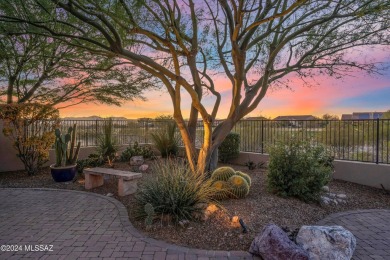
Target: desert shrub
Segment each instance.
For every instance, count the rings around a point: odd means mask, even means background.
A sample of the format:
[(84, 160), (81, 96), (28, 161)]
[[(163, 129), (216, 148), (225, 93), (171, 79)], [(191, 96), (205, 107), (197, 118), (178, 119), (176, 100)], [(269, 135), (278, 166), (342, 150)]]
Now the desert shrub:
[(104, 165), (104, 160), (102, 156), (97, 154), (91, 154), (87, 157), (89, 158), (77, 160), (77, 171), (80, 173), (82, 173), (84, 168), (93, 167), (98, 167), (102, 165)]
[(240, 137), (240, 135), (236, 133), (229, 133), (218, 149), (218, 157), (221, 162), (225, 163), (239, 155)]
[(9, 104), (0, 106), (0, 119), (4, 120), (3, 134), (12, 140), (14, 148), (17, 150), (17, 155), (24, 165), (25, 169), (29, 175), (33, 175), (42, 167), (44, 163), (48, 161), (49, 155), (49, 150), (52, 146), (55, 140), (54, 131), (55, 127), (59, 125), (59, 115), (58, 110), (50, 106), (32, 103), (24, 103), (20, 104)]
[(318, 199), (322, 187), (327, 184), (330, 180), (333, 169), (332, 163), (333, 159), (328, 153), (325, 147), (308, 141), (302, 141), (294, 138), (286, 142), (281, 142), (269, 147), (269, 154), (270, 156), (268, 170), (268, 178), (267, 183), (269, 190), (279, 195), (296, 197), (305, 201), (309, 201)]
[(211, 201), (215, 190), (211, 188), (210, 181), (206, 181), (203, 175), (192, 173), (190, 169), (186, 165), (175, 160), (165, 160), (157, 162), (152, 166), (152, 170), (157, 173), (157, 177), (146, 181), (140, 188), (140, 192), (136, 195), (137, 215), (140, 218), (145, 218), (146, 214), (144, 209), (145, 205), (149, 203), (153, 206), (156, 217), (170, 215), (175, 222), (185, 219), (190, 220), (194, 220), (197, 215), (201, 214), (203, 209), (200, 205), (208, 204)]
[(153, 133), (151, 133), (151, 136), (154, 144), (161, 154), (162, 157), (165, 158), (171, 156), (176, 156), (178, 152), (179, 148), (179, 139), (176, 133), (177, 126), (174, 121), (170, 120), (167, 120), (165, 126)]
[(132, 156), (142, 156), (145, 158), (150, 158), (153, 156), (153, 152), (151, 146), (149, 145), (140, 146), (137, 141), (133, 143), (135, 144), (131, 145), (130, 145), (121, 153), (120, 160), (124, 162), (128, 162)]

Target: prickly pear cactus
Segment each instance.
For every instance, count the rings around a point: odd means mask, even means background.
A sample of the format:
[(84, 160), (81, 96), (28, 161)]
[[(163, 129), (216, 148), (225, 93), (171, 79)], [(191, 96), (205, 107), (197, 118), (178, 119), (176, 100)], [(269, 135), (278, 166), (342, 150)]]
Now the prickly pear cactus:
[(237, 170), (236, 175), (243, 177), (247, 182), (249, 186), (250, 187), (252, 183), (251, 182), (251, 177), (247, 174), (243, 172), (239, 171), (238, 172)]
[(233, 175), (235, 176), (230, 177), (228, 181), (230, 191), (234, 198), (243, 198), (248, 194), (250, 189), (249, 185), (246, 180), (242, 177), (238, 175)]
[(153, 205), (149, 203), (145, 204), (144, 208), (145, 212), (147, 215), (147, 217), (145, 219), (145, 225), (147, 226), (151, 226), (153, 223), (155, 213)]
[(211, 178), (214, 181), (226, 181), (235, 174), (235, 170), (233, 168), (229, 167), (221, 167), (217, 169), (212, 173)]
[(228, 198), (229, 196), (229, 187), (227, 182), (223, 181), (215, 181), (212, 185), (212, 186), (215, 190), (215, 196), (214, 194), (215, 199), (219, 200), (223, 200)]

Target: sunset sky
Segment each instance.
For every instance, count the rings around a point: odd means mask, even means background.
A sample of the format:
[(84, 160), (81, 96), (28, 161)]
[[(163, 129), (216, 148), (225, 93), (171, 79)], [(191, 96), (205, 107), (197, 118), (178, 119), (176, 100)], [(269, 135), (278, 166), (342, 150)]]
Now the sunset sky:
[[(357, 73), (352, 77), (346, 77), (342, 79), (335, 79), (323, 76), (316, 79), (312, 87), (304, 87), (301, 81), (297, 80), (292, 74), (290, 77), (289, 89), (271, 89), (255, 111), (248, 116), (258, 116), (260, 115), (273, 118), (280, 115), (308, 115), (321, 116), (326, 113), (333, 114), (340, 116), (344, 113), (377, 111), (382, 112), (390, 109), (390, 70), (388, 69), (381, 75), (369, 76), (361, 73)], [(150, 91), (144, 94), (148, 101), (141, 101), (127, 102), (120, 107), (91, 104), (83, 104), (61, 110), (61, 116), (66, 117), (82, 117), (94, 115), (104, 117), (124, 117), (132, 119), (143, 117), (155, 118), (158, 115), (171, 115), (173, 110), (171, 102), (167, 93), (163, 90), (159, 91)], [(227, 80), (223, 78), (218, 78), (215, 83), (222, 96), (222, 103), (217, 118), (223, 119), (227, 115), (230, 104), (230, 91)], [(390, 54), (381, 52), (383, 53), (374, 53), (378, 60), (390, 65)], [(188, 106), (190, 99), (188, 96), (182, 96), (183, 102), (186, 106), (182, 106), (184, 117), (188, 116)], [(211, 106), (213, 99), (207, 96), (203, 99), (205, 104)]]

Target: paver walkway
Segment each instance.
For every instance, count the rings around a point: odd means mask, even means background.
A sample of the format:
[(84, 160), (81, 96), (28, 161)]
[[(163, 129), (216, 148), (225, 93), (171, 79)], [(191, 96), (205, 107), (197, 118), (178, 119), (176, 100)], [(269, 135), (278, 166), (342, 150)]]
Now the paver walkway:
[(362, 210), (345, 212), (333, 214), (329, 216), (317, 223), (319, 225), (338, 225), (342, 226), (353, 233), (356, 238), (357, 242), (356, 250), (355, 250), (353, 258), (355, 260), (378, 259), (383, 259), (390, 260), (390, 210), (381, 210)]
[[(212, 251), (192, 249), (173, 245), (145, 237), (134, 228), (129, 221), (126, 209), (120, 202), (112, 198), (88, 192), (69, 191), (65, 190), (29, 189), (0, 189), (0, 244), (1, 248), (0, 259), (22, 259), (26, 258), (43, 259), (160, 259), (253, 259), (249, 253), (238, 251)], [(42, 245), (43, 252), (32, 251), (38, 245)], [(16, 245), (19, 247), (9, 248)]]
[[(0, 189), (0, 259), (21, 259), (26, 258), (39, 259), (253, 259), (249, 253), (237, 251), (210, 251), (193, 249), (177, 246), (145, 237), (134, 228), (129, 221), (125, 207), (115, 199), (92, 193), (62, 190), (34, 189)], [(390, 210), (364, 210), (334, 214), (317, 223), (321, 225), (341, 225), (352, 232), (357, 238), (357, 247), (353, 259), (390, 259)]]

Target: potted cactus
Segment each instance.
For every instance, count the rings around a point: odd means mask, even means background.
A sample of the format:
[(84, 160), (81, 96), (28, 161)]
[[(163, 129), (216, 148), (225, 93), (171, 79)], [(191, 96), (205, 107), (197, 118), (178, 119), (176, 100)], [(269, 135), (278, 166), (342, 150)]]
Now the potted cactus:
[[(79, 141), (75, 149), (76, 129), (76, 124), (74, 124), (73, 127), (69, 127), (67, 134), (62, 134), (59, 129), (55, 129), (55, 147), (56, 163), (50, 166), (51, 170), (51, 174), (53, 178), (56, 182), (62, 182), (71, 181), (75, 177), (76, 171), (76, 163), (81, 144)], [(70, 142), (70, 147), (68, 150), (68, 145)]]

